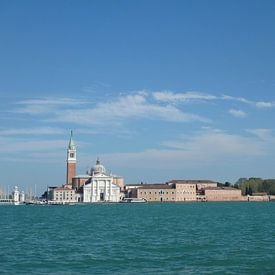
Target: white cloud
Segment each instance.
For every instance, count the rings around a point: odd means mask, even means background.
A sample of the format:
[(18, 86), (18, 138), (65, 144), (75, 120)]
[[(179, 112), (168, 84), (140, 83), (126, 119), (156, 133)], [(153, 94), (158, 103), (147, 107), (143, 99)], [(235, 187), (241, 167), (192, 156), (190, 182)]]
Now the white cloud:
[(56, 112), (54, 121), (65, 122), (88, 125), (119, 125), (124, 121), (128, 119), (136, 119), (140, 118), (154, 120), (158, 120), (174, 122), (183, 122), (194, 121), (209, 122), (209, 120), (205, 118), (195, 114), (182, 112), (181, 110), (171, 105), (162, 106), (154, 103), (149, 103), (145, 94), (139, 94), (122, 96), (110, 102), (101, 102), (91, 108), (85, 108), (70, 110), (68, 109)]
[(234, 97), (226, 95), (223, 95), (221, 98), (221, 99), (226, 100), (238, 101), (239, 102), (254, 106), (258, 108), (270, 108), (275, 107), (275, 102), (271, 101), (263, 102), (265, 101), (255, 101), (249, 100), (245, 98), (241, 97)]
[(79, 106), (79, 102), (73, 99), (64, 98), (58, 99), (43, 99), (25, 100), (18, 103), (24, 106), (15, 110), (18, 112), (33, 115), (42, 115), (47, 116), (46, 120), (89, 125), (102, 125), (106, 124), (119, 125), (125, 120), (132, 118), (140, 118), (156, 120), (161, 120), (173, 122), (200, 121), (205, 122), (209, 122), (209, 120), (198, 115), (184, 112), (174, 106), (170, 105), (163, 106), (156, 103), (149, 103), (147, 99), (148, 97), (148, 93), (144, 91), (134, 93), (134, 95), (123, 95), (116, 98), (111, 101), (100, 101), (96, 102), (84, 101), (79, 101), (83, 105)]
[(215, 95), (199, 92), (192, 92), (176, 93), (169, 91), (160, 91), (158, 92), (153, 92), (152, 94), (155, 100), (162, 102), (180, 103), (184, 102), (201, 101), (211, 101), (216, 100), (214, 101), (221, 100), (230, 101), (234, 101), (254, 106), (258, 108), (268, 108), (275, 107), (275, 102), (271, 101), (263, 102), (265, 101), (254, 101), (247, 99), (243, 97), (237, 97), (226, 95), (217, 96)]
[(260, 102), (256, 102), (256, 107), (261, 108), (271, 108), (275, 106), (275, 103), (273, 102), (268, 102), (258, 101)]
[[(262, 157), (270, 153), (270, 141), (264, 141), (254, 136), (248, 136), (228, 133), (220, 130), (210, 130), (212, 129), (198, 132), (188, 138), (167, 141), (162, 143), (162, 149), (149, 149), (141, 152), (121, 153), (108, 154), (102, 155), (102, 158), (112, 165), (117, 166), (133, 168), (138, 167), (142, 169), (148, 168), (157, 169), (185, 169), (218, 164), (229, 161), (230, 159), (230, 162), (254, 159), (258, 157)], [(116, 162), (119, 158), (119, 163)]]
[(273, 136), (273, 133), (274, 131), (270, 129), (259, 128), (257, 129), (248, 129), (246, 130), (247, 132), (252, 134), (259, 138), (260, 139), (271, 142), (275, 142), (275, 140)]
[(12, 153), (29, 152), (38, 152), (53, 151), (61, 149), (65, 150), (66, 146), (67, 146), (68, 140), (21, 140), (6, 138), (2, 138), (0, 139), (0, 143), (1, 151), (4, 152)]
[(247, 104), (253, 104), (253, 101), (251, 101), (245, 98), (241, 97), (235, 97), (227, 95), (223, 95), (219, 98), (222, 100), (227, 100), (236, 101)]
[(246, 117), (247, 115), (244, 111), (235, 109), (231, 109), (230, 108), (229, 113), (235, 117), (242, 118)]
[(180, 102), (199, 101), (203, 101), (214, 100), (218, 98), (216, 96), (198, 92), (192, 92), (178, 93), (174, 93), (170, 91), (161, 91), (159, 92), (154, 92), (153, 95), (154, 99), (158, 100), (157, 101), (170, 102), (177, 103), (175, 102)]
[[(200, 131), (188, 135), (163, 142), (157, 146), (160, 148), (150, 148), (136, 152), (132, 151), (127, 153), (123, 152), (99, 154), (100, 158), (105, 165), (115, 173), (119, 173), (124, 176), (131, 171), (137, 171), (137, 179), (147, 179), (154, 176), (164, 179), (165, 178), (170, 179), (176, 175), (183, 177), (190, 177), (194, 178), (203, 177), (215, 179), (220, 171), (219, 169), (238, 169), (241, 165), (245, 164), (248, 169), (245, 173), (241, 170), (238, 175), (250, 175), (247, 171), (250, 171), (250, 163), (257, 161), (261, 161), (267, 157), (275, 154), (275, 138), (272, 131), (267, 129), (252, 129), (248, 130), (243, 134), (234, 134), (218, 129), (205, 128)], [(0, 156), (0, 160), (20, 162), (48, 163), (65, 165), (66, 149), (69, 140), (38, 140), (34, 141), (0, 138), (0, 145), (4, 153)], [(94, 163), (95, 155), (87, 150), (91, 146), (86, 143), (77, 142), (78, 148), (81, 147), (78, 151), (78, 162), (81, 166), (80, 173), (85, 173), (85, 167)], [(230, 171), (226, 170), (220, 173), (228, 176)], [(257, 172), (254, 168), (253, 172)]]
[[(21, 113), (30, 115), (35, 117), (39, 115), (45, 123), (56, 122), (72, 123), (77, 125), (92, 126), (98, 127), (95, 131), (100, 131), (107, 128), (118, 129), (122, 129), (122, 125), (136, 119), (143, 119), (155, 121), (180, 122), (188, 122), (197, 121), (205, 123), (211, 123), (210, 119), (201, 115), (189, 111), (185, 112), (182, 106), (178, 106), (173, 103), (212, 101), (235, 101), (260, 108), (272, 107), (274, 104), (270, 102), (259, 101), (259, 102), (249, 100), (242, 97), (234, 97), (226, 95), (217, 96), (199, 92), (174, 93), (170, 91), (161, 91), (155, 92), (141, 91), (137, 91), (129, 95), (122, 94), (116, 97), (109, 98), (102, 98), (101, 100), (87, 99), (78, 100), (73, 98), (52, 98), (30, 99), (21, 101), (17, 103), (18, 108), (14, 111)], [(244, 117), (248, 114), (239, 109), (233, 108), (229, 110), (230, 114), (236, 117)]]
[(38, 99), (28, 99), (17, 102), (17, 104), (28, 105), (68, 105), (83, 104), (88, 103), (84, 100), (81, 100), (73, 98), (40, 98)]
[(28, 135), (57, 135), (64, 134), (65, 132), (63, 129), (50, 127), (40, 127), (38, 128), (14, 128), (0, 129), (0, 135), (5, 136)]
[(39, 115), (44, 114), (53, 113), (60, 109), (76, 106), (87, 104), (87, 100), (81, 100), (73, 98), (41, 98), (39, 99), (28, 99), (20, 101), (16, 103), (18, 105), (23, 107), (16, 108), (15, 112), (20, 113), (32, 115)]

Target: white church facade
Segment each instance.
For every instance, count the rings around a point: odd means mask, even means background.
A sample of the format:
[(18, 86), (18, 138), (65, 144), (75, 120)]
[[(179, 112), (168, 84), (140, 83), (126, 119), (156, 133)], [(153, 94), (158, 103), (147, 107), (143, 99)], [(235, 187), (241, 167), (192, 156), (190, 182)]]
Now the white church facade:
[(120, 198), (120, 187), (114, 183), (114, 179), (112, 175), (107, 174), (105, 167), (100, 163), (99, 159), (98, 159), (95, 166), (91, 168), (89, 173), (90, 177), (88, 181), (83, 185), (83, 202), (87, 203), (98, 202), (119, 202)]

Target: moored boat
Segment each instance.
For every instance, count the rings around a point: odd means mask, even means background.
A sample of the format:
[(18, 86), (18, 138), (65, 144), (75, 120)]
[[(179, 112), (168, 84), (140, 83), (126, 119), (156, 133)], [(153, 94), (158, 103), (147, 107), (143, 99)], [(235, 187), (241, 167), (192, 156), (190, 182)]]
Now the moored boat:
[(145, 199), (141, 198), (142, 199), (138, 198), (124, 198), (119, 202), (122, 203), (146, 203), (147, 201)]

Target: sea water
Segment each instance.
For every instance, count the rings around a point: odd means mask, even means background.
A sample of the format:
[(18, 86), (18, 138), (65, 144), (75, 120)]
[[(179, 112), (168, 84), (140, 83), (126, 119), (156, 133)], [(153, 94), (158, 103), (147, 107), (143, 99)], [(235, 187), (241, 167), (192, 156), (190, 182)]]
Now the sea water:
[(62, 206), (0, 206), (0, 274), (158, 274), (275, 274), (275, 202), (249, 203), (245, 202), (209, 203), (167, 203), (123, 204), (101, 204)]

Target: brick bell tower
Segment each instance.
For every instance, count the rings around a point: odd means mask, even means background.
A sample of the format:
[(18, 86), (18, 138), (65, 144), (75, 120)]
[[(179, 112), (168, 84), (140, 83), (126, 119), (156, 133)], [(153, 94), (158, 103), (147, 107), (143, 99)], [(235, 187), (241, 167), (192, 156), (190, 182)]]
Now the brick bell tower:
[(72, 179), (75, 175), (76, 177), (76, 146), (73, 139), (73, 131), (71, 131), (71, 134), (69, 143), (67, 151), (67, 176), (66, 185), (68, 185), (72, 186)]

